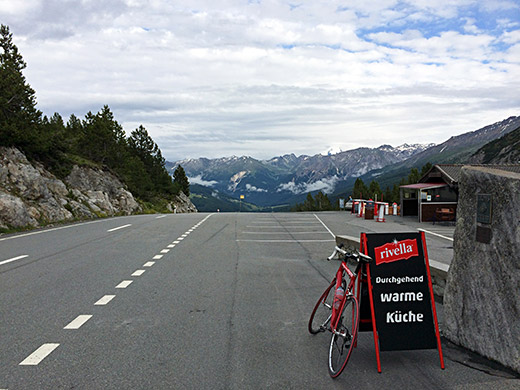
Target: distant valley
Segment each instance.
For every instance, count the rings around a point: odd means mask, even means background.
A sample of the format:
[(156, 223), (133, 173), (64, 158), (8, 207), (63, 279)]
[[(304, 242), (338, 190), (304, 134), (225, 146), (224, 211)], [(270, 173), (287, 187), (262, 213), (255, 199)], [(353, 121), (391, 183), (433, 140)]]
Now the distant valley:
[[(245, 156), (236, 156), (213, 159), (199, 158), (166, 163), (166, 167), (171, 173), (179, 163), (184, 169), (191, 183), (192, 200), (199, 210), (214, 210), (218, 208), (223, 211), (244, 210), (253, 211), (287, 206), (303, 200), (307, 193), (321, 191), (333, 197), (349, 194), (355, 180), (359, 177), (366, 183), (376, 179), (383, 188), (392, 185), (408, 174), (411, 168), (420, 168), (427, 163), (465, 163), (477, 160), (474, 156), (484, 146), (501, 138), (514, 131), (520, 131), (520, 117), (511, 117), (503, 121), (495, 123), (478, 130), (453, 137), (439, 145), (406, 144), (396, 147), (385, 145), (375, 148), (360, 148), (329, 155), (299, 156), (289, 154), (266, 160), (259, 160)], [(500, 143), (490, 150), (500, 149)], [(510, 153), (516, 154), (514, 144)]]

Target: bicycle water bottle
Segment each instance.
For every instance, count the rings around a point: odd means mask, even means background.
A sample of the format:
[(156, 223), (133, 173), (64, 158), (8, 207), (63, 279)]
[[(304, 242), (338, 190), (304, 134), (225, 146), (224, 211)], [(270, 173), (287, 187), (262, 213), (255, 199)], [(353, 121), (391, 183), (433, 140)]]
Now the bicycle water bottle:
[(333, 302), (334, 308), (335, 310), (339, 310), (339, 309), (345, 293), (344, 289), (341, 286), (336, 289), (334, 297), (334, 304)]

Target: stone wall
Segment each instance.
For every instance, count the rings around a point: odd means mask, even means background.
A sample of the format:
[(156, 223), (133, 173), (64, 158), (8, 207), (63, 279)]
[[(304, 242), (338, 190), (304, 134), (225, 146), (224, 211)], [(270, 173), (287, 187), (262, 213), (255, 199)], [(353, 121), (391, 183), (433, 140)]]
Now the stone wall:
[(459, 200), (457, 221), (454, 239), (454, 257), (449, 270), (444, 297), (445, 336), (455, 343), (520, 372), (520, 174), (479, 167), (463, 167), (459, 184)]

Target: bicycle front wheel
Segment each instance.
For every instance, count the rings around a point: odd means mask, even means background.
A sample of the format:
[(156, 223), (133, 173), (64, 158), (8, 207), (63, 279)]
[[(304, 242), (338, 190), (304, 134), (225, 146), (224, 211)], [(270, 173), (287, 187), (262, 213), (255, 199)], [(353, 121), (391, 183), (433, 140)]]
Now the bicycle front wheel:
[(326, 331), (330, 326), (330, 321), (332, 314), (332, 307), (334, 296), (334, 291), (335, 283), (336, 279), (334, 279), (319, 299), (314, 308), (308, 323), (308, 329), (311, 334), (315, 334)]
[(343, 309), (339, 316), (336, 330), (332, 335), (329, 350), (329, 360), (328, 358), (329, 373), (332, 378), (338, 377), (344, 369), (348, 361), (357, 337), (359, 318), (359, 307), (357, 299), (354, 295), (349, 295), (346, 299)]

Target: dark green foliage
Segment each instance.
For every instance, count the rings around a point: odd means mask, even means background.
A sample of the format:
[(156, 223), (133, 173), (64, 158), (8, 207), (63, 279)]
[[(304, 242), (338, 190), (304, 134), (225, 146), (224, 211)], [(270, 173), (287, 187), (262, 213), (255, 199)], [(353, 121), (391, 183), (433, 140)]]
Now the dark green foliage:
[(517, 128), (504, 136), (494, 141), (487, 144), (477, 151), (474, 155), (482, 155), (482, 159), (478, 162), (485, 164), (516, 164), (520, 163), (520, 128)]
[(354, 199), (363, 199), (363, 198), (368, 196), (369, 189), (367, 188), (362, 179), (359, 178), (355, 180), (353, 191), (352, 190), (353, 195), (352, 195)]
[(179, 165), (174, 172), (174, 182), (186, 196), (190, 196), (190, 187), (189, 182), (184, 170), (181, 165)]
[(26, 64), (12, 40), (12, 35), (9, 31), (9, 27), (0, 24), (0, 145), (7, 146), (23, 146), (29, 152), (37, 151), (42, 135), (38, 125), (40, 124), (41, 114), (36, 108), (36, 101), (35, 92), (26, 81), (22, 71), (26, 68)]
[(301, 204), (297, 204), (291, 208), (291, 211), (328, 211), (334, 209), (327, 195), (320, 191), (313, 197), (311, 193), (308, 193), (305, 201)]

